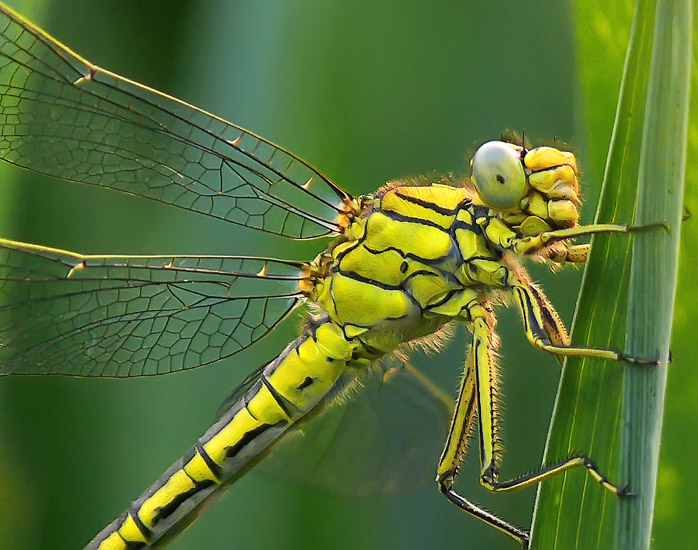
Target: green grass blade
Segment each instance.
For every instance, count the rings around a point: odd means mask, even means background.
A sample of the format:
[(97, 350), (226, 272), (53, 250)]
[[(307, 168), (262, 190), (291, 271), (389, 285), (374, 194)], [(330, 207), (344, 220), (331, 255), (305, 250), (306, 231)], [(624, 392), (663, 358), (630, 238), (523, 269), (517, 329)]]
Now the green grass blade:
[(636, 224), (647, 224), (661, 220), (667, 222), (669, 231), (649, 231), (637, 236), (633, 249), (626, 343), (627, 352), (640, 357), (661, 357), (660, 368), (626, 368), (623, 401), (623, 425), (619, 458), (621, 477), (630, 480), (635, 497), (620, 501), (616, 524), (615, 549), (632, 550), (649, 548), (655, 497), (668, 356), (676, 288), (689, 107), (692, 17), (690, 0), (659, 0), (657, 8), (639, 175)]
[[(546, 464), (553, 463), (573, 454), (583, 453), (594, 458), (601, 469), (612, 477), (618, 471), (617, 452), (619, 443), (623, 366), (596, 360), (575, 359), (567, 361), (561, 379), (544, 458)], [(633, 20), (599, 203), (596, 214), (596, 221), (628, 222), (632, 220), (635, 205), (648, 85), (648, 67), (651, 61), (655, 0), (639, 0)], [(537, 496), (532, 535), (532, 548), (545, 549), (556, 548), (573, 549), (610, 548), (613, 541), (613, 530), (617, 499), (582, 471), (573, 471), (540, 485)], [(575, 345), (624, 349), (630, 270), (630, 238), (600, 236), (595, 238), (583, 281), (573, 325), (572, 340)], [(580, 62), (580, 73), (589, 121), (590, 150), (598, 152), (603, 148), (609, 120), (597, 115), (613, 95), (614, 82), (608, 80), (614, 69), (609, 63), (620, 44), (627, 15), (623, 13), (624, 4), (615, 4), (615, 11), (606, 3), (594, 0), (578, 3)]]

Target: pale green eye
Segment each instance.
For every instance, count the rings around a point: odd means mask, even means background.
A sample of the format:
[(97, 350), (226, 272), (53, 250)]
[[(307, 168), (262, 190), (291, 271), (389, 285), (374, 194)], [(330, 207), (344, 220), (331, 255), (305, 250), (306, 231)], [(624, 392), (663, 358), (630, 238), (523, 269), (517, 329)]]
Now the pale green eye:
[(472, 160), (472, 180), (478, 192), (487, 205), (496, 208), (505, 209), (513, 207), (524, 197), (526, 190), (526, 177), (521, 160), (521, 151), (502, 141), (491, 141), (482, 145), (476, 152)]

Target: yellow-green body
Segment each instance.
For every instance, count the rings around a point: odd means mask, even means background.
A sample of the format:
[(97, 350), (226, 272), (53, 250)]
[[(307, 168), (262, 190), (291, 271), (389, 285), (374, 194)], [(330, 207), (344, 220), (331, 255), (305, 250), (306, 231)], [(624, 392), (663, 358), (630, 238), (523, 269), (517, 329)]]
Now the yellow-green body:
[(131, 550), (161, 546), (192, 522), (210, 499), (249, 470), (278, 443), (336, 402), (372, 364), (403, 346), (423, 341), (453, 320), (465, 322), (473, 336), (444, 450), (435, 469), (439, 489), (454, 504), (527, 545), (529, 533), (462, 498), (453, 487), (476, 413), (479, 417), (481, 482), (492, 491), (507, 491), (527, 486), (581, 465), (608, 490), (621, 494), (583, 454), (508, 481), (498, 480), (502, 449), (499, 441), (494, 300), (499, 294), (511, 297), (521, 313), (527, 338), (537, 348), (560, 356), (573, 355), (646, 363), (612, 350), (571, 347), (561, 320), (541, 290), (533, 284), (518, 260), (526, 256), (553, 263), (586, 261), (589, 245), (571, 245), (569, 239), (601, 232), (627, 233), (625, 225), (579, 226), (577, 164), (572, 154), (547, 147), (532, 149), (498, 140), (483, 144), (473, 156), (471, 181), (392, 183), (372, 194), (354, 198), (303, 160), (255, 134), (190, 105), (91, 64), (0, 2), (0, 45), (5, 61), (0, 67), (1, 158), (16, 165), (61, 178), (138, 195), (210, 217), (292, 239), (335, 238), (311, 263), (246, 256), (145, 255), (87, 255), (0, 238), (0, 374), (57, 374), (112, 377), (156, 375), (202, 366), (231, 356), (262, 338), (303, 302), (310, 312), (303, 334), (239, 388), (219, 420), (161, 478), (88, 545), (90, 549)]
[[(480, 202), (471, 188), (438, 184), (422, 185), (392, 184), (372, 195), (360, 197), (361, 210), (342, 235), (304, 269), (307, 277), (300, 284), (314, 314), (302, 336), (290, 344), (276, 359), (266, 366), (253, 386), (233, 404), (205, 435), (118, 519), (102, 531), (87, 548), (106, 550), (141, 548), (161, 544), (189, 524), (204, 504), (219, 488), (237, 479), (305, 418), (321, 411), (340, 395), (363, 369), (400, 346), (432, 334), (456, 318), (466, 322), (484, 345), (469, 362), (459, 403), (465, 408), (453, 421), (462, 423), (461, 432), (470, 430), (478, 396), (470, 368), (485, 365), (479, 373), (481, 388), (494, 388), (496, 375), (489, 359), (495, 344), (490, 341), (494, 323), (489, 305), (495, 293), (521, 287), (526, 294), (517, 299), (523, 312), (539, 318), (527, 321), (527, 327), (544, 326), (554, 336), (552, 344), (565, 345), (566, 333), (546, 299), (528, 291), (530, 285), (513, 258), (520, 246), (528, 253), (546, 248), (548, 240), (527, 237), (503, 221), (498, 213)], [(461, 437), (448, 441), (437, 472), (439, 481), (452, 481), (463, 452)], [(483, 433), (496, 434), (496, 405), (493, 395), (478, 398)], [(496, 465), (497, 442), (491, 435), (483, 449), (483, 468)], [(526, 328), (530, 339), (536, 339), (535, 328)], [(530, 221), (536, 216), (525, 214), (517, 219)], [(533, 296), (528, 307), (525, 296)], [(539, 347), (551, 344), (547, 339)]]
[(223, 485), (231, 482), (262, 456), (308, 413), (330, 401), (354, 380), (359, 371), (406, 342), (434, 333), (444, 324), (461, 315), (468, 305), (487, 298), (492, 279), (507, 273), (500, 263), (501, 253), (494, 250), (480, 230), (492, 219), (488, 208), (472, 204), (472, 192), (466, 188), (437, 185), (396, 187), (377, 193), (368, 203), (366, 214), (355, 219), (348, 231), (321, 255), (313, 268), (325, 271), (325, 275), (316, 279), (309, 296), (319, 311), (302, 336), (287, 347), (263, 372), (259, 379), (186, 454), (124, 514), (102, 532), (89, 547), (103, 549), (127, 549), (151, 545), (185, 526), (199, 507)]

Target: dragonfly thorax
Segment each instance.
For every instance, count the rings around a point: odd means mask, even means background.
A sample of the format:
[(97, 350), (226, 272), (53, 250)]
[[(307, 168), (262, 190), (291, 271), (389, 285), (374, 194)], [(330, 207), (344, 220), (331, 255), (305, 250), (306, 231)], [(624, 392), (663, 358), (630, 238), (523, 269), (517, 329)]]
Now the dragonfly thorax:
[(455, 317), (463, 317), (469, 303), (486, 298), (492, 288), (505, 286), (508, 270), (502, 263), (502, 252), (488, 240), (483, 228), (493, 216), (487, 207), (475, 205), (471, 202), (472, 190), (433, 183), (427, 186), (394, 186), (376, 194), (370, 212), (355, 220), (351, 230), (352, 238), (337, 240), (321, 258), (332, 257), (325, 276), (317, 279), (311, 298), (350, 338), (357, 337), (377, 350), (388, 353), (404, 342), (430, 334)]

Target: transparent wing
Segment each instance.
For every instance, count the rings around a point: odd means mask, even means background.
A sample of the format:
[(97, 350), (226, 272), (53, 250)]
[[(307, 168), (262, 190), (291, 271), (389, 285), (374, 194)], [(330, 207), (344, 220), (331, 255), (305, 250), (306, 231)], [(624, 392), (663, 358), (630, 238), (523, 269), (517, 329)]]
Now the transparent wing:
[(434, 479), (439, 457), (445, 440), (452, 412), (452, 400), (412, 366), (390, 369), (382, 364), (363, 372), (354, 388), (321, 413), (304, 423), (260, 464), (259, 469), (274, 477), (301, 481), (338, 493), (360, 496), (400, 492)]
[(91, 256), (0, 239), (0, 374), (59, 374), (79, 376), (126, 377), (163, 374), (202, 366), (229, 356), (249, 346), (269, 332), (304, 299), (298, 284), (304, 277), (299, 263), (271, 259), (234, 256)]
[(12, 10), (0, 3), (0, 157), (11, 163), (58, 178), (105, 187), (144, 197), (249, 227), (294, 238), (313, 238), (338, 232), (337, 216), (349, 207), (350, 197), (333, 182), (298, 157), (252, 133), (186, 103), (101, 69), (82, 58)]

